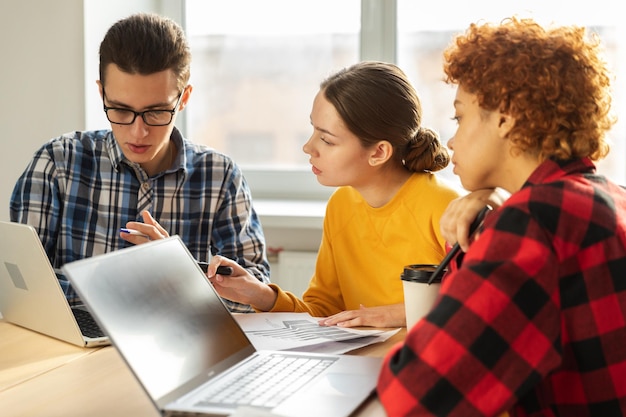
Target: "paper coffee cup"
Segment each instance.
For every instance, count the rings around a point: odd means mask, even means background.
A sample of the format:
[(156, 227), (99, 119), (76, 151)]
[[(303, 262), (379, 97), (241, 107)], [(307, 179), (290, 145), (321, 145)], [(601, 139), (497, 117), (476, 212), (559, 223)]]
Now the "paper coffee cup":
[(429, 285), (428, 282), (437, 265), (423, 264), (406, 265), (401, 276), (403, 283), (404, 298), (407, 327), (409, 329), (420, 319), (428, 313), (432, 307), (438, 295), (441, 282), (441, 275)]

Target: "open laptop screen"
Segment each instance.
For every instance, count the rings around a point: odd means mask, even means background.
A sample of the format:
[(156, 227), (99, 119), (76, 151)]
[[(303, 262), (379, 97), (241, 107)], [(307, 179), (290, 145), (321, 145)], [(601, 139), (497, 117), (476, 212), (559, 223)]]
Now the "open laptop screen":
[[(198, 274), (205, 276), (177, 236), (117, 251), (106, 256), (91, 258), (67, 264), (63, 269), (82, 298), (89, 301), (88, 306), (97, 313), (96, 319), (106, 317), (100, 324), (126, 358), (152, 398), (162, 398), (180, 386), (197, 379), (205, 381), (209, 375), (241, 360), (243, 356), (253, 353), (254, 349), (246, 336), (213, 289), (208, 279), (198, 279)], [(136, 250), (145, 245), (152, 245), (151, 250)]]

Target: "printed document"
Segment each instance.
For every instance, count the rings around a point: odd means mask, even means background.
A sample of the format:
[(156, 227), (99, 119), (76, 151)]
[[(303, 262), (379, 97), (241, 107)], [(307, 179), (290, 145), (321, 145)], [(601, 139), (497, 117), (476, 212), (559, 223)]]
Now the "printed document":
[(271, 312), (269, 313), (235, 314), (236, 319), (254, 346), (260, 350), (289, 350), (325, 353), (340, 354), (375, 343), (383, 342), (401, 329), (390, 330), (342, 328), (335, 326), (319, 326), (318, 321), (322, 318), (315, 318), (306, 313), (291, 313)]

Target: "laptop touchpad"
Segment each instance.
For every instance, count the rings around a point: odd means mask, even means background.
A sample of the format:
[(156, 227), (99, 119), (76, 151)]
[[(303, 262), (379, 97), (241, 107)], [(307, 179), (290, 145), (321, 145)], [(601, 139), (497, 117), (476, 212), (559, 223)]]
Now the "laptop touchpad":
[[(279, 406), (271, 411), (277, 414), (292, 415), (296, 415), (304, 417), (313, 416), (317, 417), (327, 415), (342, 415), (341, 409), (346, 411), (342, 414), (349, 415), (355, 408), (354, 397), (361, 398), (366, 398), (369, 391), (372, 391), (372, 385), (368, 378), (363, 375), (350, 375), (338, 373), (328, 373), (321, 378), (309, 387), (302, 390)], [(366, 395), (362, 395), (364, 391)]]

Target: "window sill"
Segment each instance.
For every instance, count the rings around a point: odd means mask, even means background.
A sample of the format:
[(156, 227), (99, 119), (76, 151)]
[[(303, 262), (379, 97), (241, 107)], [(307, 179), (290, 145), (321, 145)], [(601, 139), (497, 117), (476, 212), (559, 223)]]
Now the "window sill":
[(326, 205), (327, 201), (309, 200), (259, 199), (254, 199), (254, 206), (264, 228), (301, 229), (314, 229), (321, 230), (323, 226), (323, 220), (325, 213)]

